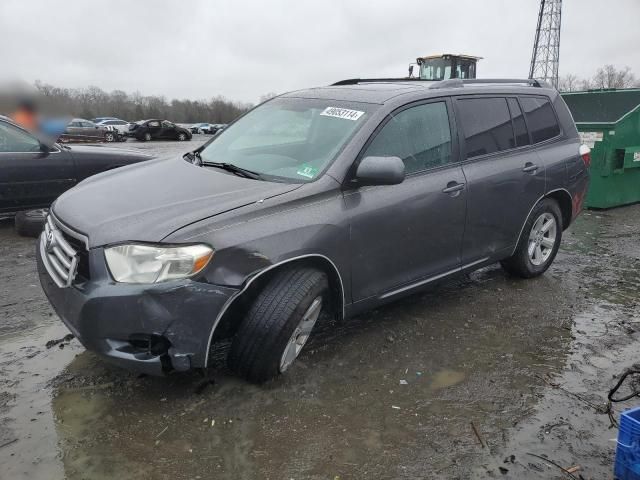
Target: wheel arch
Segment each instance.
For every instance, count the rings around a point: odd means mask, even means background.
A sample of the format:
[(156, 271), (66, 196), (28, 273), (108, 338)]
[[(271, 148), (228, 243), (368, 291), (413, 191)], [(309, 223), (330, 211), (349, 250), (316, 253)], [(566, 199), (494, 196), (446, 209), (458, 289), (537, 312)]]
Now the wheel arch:
[(563, 230), (567, 229), (571, 222), (572, 216), (572, 197), (569, 191), (563, 188), (559, 188), (548, 192), (542, 196), (535, 202), (524, 220), (512, 251), (511, 256), (515, 253), (526, 225), (534, 209), (540, 202), (546, 198), (551, 198), (557, 202), (561, 211), (563, 224)]
[(549, 198), (553, 199), (557, 202), (562, 214), (562, 222), (563, 230), (566, 230), (569, 226), (571, 222), (573, 214), (572, 205), (572, 198), (570, 194), (567, 190), (562, 189), (558, 189), (546, 195), (544, 198)]
[(226, 302), (214, 321), (208, 340), (205, 361), (205, 366), (208, 366), (212, 344), (217, 340), (232, 336), (238, 328), (240, 319), (244, 311), (255, 297), (274, 275), (284, 268), (295, 266), (316, 268), (324, 272), (327, 276), (330, 294), (329, 303), (332, 312), (338, 320), (344, 319), (346, 305), (344, 285), (339, 269), (333, 261), (321, 254), (308, 254), (287, 259), (269, 266), (247, 278), (239, 291)]

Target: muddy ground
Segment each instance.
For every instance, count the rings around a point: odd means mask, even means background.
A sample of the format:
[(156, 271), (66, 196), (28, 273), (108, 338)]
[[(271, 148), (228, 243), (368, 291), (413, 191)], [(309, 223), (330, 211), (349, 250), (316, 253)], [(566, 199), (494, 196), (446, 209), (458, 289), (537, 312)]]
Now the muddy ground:
[[(602, 212), (588, 211), (565, 233), (562, 248), (552, 268), (541, 278), (525, 281), (507, 277), (497, 265), (372, 312), (316, 335), (288, 374), (264, 387), (249, 385), (220, 368), (214, 372), (215, 384), (202, 387), (202, 379), (197, 373), (163, 378), (143, 377), (109, 366), (73, 340), (47, 348), (47, 341), (64, 337), (68, 332), (50, 308), (38, 284), (34, 260), (34, 240), (17, 237), (9, 221), (0, 224), (0, 479), (341, 479), (447, 479), (492, 478), (535, 479), (572, 478), (539, 455), (565, 468), (579, 466), (574, 478), (611, 479), (617, 432), (601, 409), (617, 374), (640, 360), (638, 292), (640, 288), (640, 205)], [(124, 144), (169, 155), (185, 150), (183, 143)], [(615, 405), (616, 416), (635, 401)]]

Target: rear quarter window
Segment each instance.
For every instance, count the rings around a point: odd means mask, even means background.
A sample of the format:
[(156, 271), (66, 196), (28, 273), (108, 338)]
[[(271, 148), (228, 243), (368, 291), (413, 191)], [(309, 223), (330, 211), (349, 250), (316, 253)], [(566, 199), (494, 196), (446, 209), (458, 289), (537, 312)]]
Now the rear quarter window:
[(528, 127), (531, 134), (532, 142), (537, 143), (556, 137), (560, 134), (560, 128), (553, 108), (548, 98), (544, 97), (535, 97), (527, 96), (525, 97), (520, 97), (520, 103), (524, 111)]
[(498, 97), (488, 97), (486, 98), (463, 98), (457, 100), (457, 110), (462, 129), (464, 133), (467, 157), (470, 158), (510, 149), (516, 146), (511, 118), (506, 98)]

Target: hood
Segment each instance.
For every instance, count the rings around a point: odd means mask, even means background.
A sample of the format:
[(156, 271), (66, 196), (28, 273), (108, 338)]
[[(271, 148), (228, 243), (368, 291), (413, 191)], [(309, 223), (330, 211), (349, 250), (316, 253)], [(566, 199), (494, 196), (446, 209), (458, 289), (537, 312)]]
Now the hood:
[(90, 248), (123, 241), (138, 241), (155, 242), (160, 241), (176, 230), (197, 221), (297, 189), (302, 184), (284, 184), (248, 179), (215, 169), (198, 167), (180, 159), (170, 159), (133, 165), (93, 176), (67, 191), (56, 200), (52, 208), (56, 217), (70, 227), (88, 237)]
[(104, 146), (99, 144), (97, 145), (80, 145), (68, 146), (69, 150), (74, 158), (81, 160), (85, 158), (90, 159), (95, 159), (95, 158), (112, 160), (115, 163), (126, 164), (149, 160), (155, 157), (136, 149), (132, 149)]

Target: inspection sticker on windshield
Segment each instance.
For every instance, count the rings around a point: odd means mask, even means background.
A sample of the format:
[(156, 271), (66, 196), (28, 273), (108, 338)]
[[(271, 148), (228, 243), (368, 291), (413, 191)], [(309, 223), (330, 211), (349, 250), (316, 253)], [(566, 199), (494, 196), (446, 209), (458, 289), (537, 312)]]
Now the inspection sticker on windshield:
[(335, 107), (328, 107), (319, 115), (333, 117), (356, 121), (365, 113), (360, 111), (341, 108)]
[(302, 164), (296, 173), (301, 176), (311, 179), (315, 177), (315, 176), (318, 172), (318, 169), (310, 165)]

